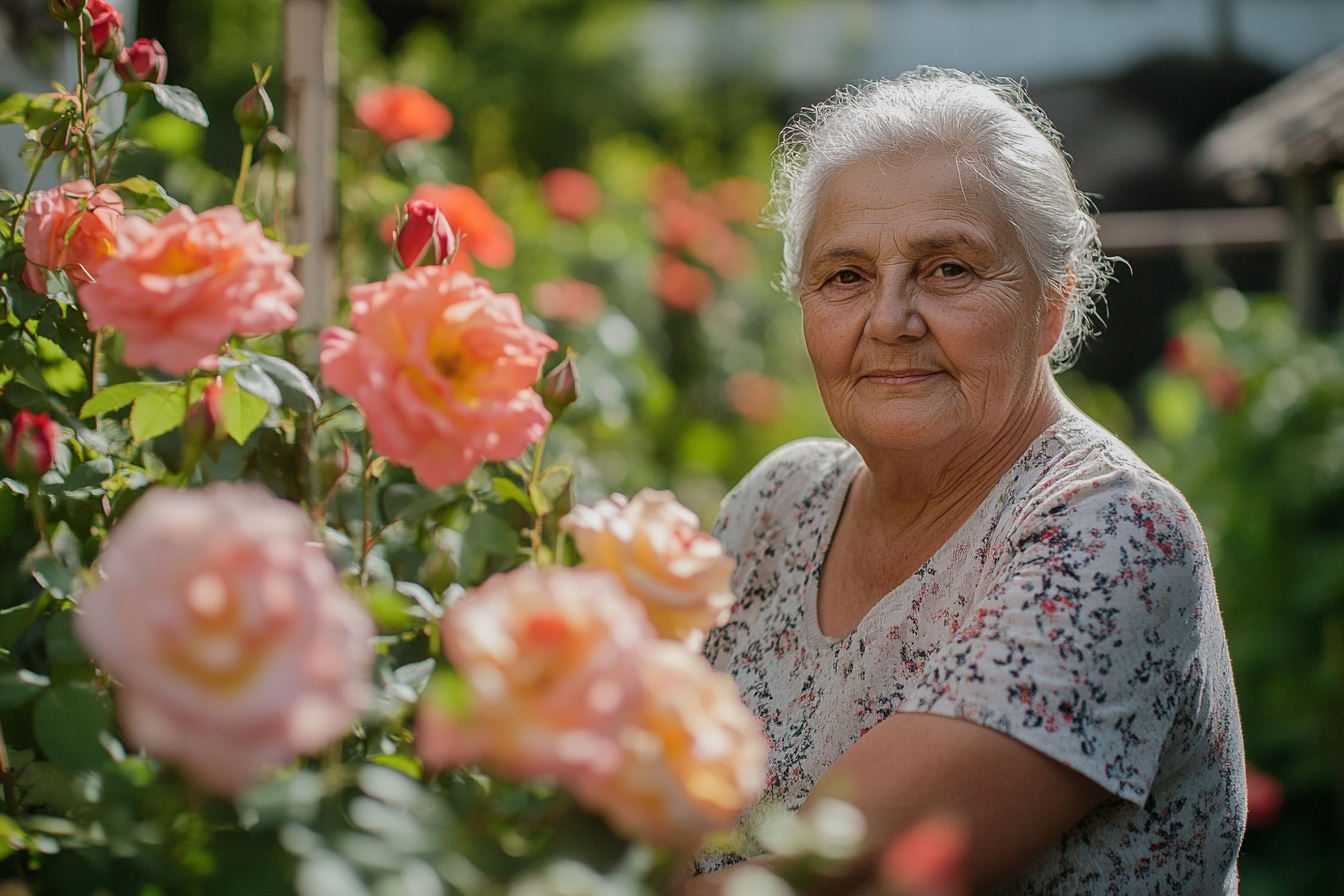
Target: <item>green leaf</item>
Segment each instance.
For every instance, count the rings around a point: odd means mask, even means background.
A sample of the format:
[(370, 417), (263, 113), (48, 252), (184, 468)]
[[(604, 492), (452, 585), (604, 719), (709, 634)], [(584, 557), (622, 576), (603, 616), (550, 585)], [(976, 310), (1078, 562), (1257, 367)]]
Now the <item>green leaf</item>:
[(161, 184), (141, 175), (137, 175), (123, 181), (119, 184), (112, 185), (115, 189), (127, 191), (147, 200), (141, 207), (155, 208), (164, 211), (170, 211), (181, 204), (169, 195)]
[(263, 371), (255, 364), (247, 364), (236, 368), (233, 374), (233, 380), (238, 387), (264, 401), (269, 405), (277, 406), (281, 404), (283, 399), (279, 388), (269, 375)]
[(173, 85), (161, 84), (149, 84), (156, 99), (165, 110), (187, 121), (203, 126), (208, 127), (209, 119), (201, 102), (195, 93), (185, 88)]
[(0, 610), (0, 647), (8, 651), (17, 643), (44, 611), (51, 601), (49, 595), (43, 594), (32, 601), (12, 607)]
[(8, 659), (0, 657), (0, 707), (7, 707), (21, 705), (32, 699), (50, 684), (49, 679), (25, 669), (18, 668)]
[(134, 400), (130, 416), (130, 427), (132, 436), (136, 442), (142, 442), (168, 432), (181, 424), (187, 412), (187, 395), (186, 388), (180, 384), (174, 384), (170, 389), (148, 393)]
[(39, 746), (53, 764), (72, 774), (101, 767), (110, 758), (98, 739), (99, 735), (108, 730), (112, 715), (112, 705), (105, 692), (89, 684), (71, 683), (49, 690), (36, 701), (33, 714), (34, 731)]
[(134, 382), (119, 384), (107, 387), (94, 394), (81, 408), (80, 417), (87, 418), (119, 409), (131, 403), (141, 396), (150, 392), (171, 390), (176, 384), (172, 383)]
[(321, 406), (321, 398), (308, 376), (299, 368), (279, 357), (258, 353), (248, 353), (248, 357), (272, 378), (285, 395), (287, 406), (298, 408), (310, 402), (314, 410)]
[(25, 127), (29, 129), (41, 128), (75, 109), (76, 104), (69, 94), (60, 92), (51, 92), (32, 97), (26, 107), (24, 117)]
[(90, 663), (90, 658), (76, 637), (73, 626), (75, 617), (74, 609), (65, 609), (53, 616), (48, 623), (45, 635), (48, 661), (53, 664), (82, 665)]
[(100, 457), (76, 466), (59, 486), (44, 488), (48, 493), (63, 495), (70, 498), (84, 498), (105, 493), (101, 483), (113, 475), (113, 463), (110, 457)]
[(528, 514), (535, 514), (534, 502), (524, 490), (510, 479), (503, 477), (495, 477), (492, 481), (495, 491), (503, 500), (513, 501), (520, 505)]
[(238, 387), (235, 383), (226, 385), (221, 395), (221, 400), (226, 430), (231, 438), (241, 446), (265, 418), (269, 406), (267, 402)]
[(31, 98), (28, 94), (20, 93), (14, 93), (0, 103), (0, 124), (19, 123), (23, 121)]
[(55, 597), (63, 599), (69, 596), (74, 592), (75, 580), (73, 572), (54, 557), (46, 556), (34, 559), (31, 563), (31, 569), (34, 579), (48, 592)]
[(48, 297), (32, 290), (21, 284), (10, 282), (0, 285), (0, 294), (4, 295), (10, 309), (20, 321), (32, 320), (40, 316), (48, 301)]

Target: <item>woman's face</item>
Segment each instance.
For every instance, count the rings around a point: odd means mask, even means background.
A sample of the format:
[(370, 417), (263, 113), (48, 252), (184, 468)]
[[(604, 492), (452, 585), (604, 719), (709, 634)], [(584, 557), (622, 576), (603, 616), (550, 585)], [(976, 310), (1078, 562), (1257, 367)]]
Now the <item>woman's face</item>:
[(814, 222), (804, 245), (800, 284), (805, 339), (825, 404), (836, 430), (859, 449), (936, 449), (950, 452), (975, 451), (1011, 429), (1031, 408), (1050, 376), (1046, 360), (1063, 326), (1062, 302), (1046, 302), (1015, 230), (996, 204), (991, 190), (971, 169), (960, 170), (951, 155), (929, 154), (917, 157), (897, 156), (855, 163), (837, 171), (822, 189)]

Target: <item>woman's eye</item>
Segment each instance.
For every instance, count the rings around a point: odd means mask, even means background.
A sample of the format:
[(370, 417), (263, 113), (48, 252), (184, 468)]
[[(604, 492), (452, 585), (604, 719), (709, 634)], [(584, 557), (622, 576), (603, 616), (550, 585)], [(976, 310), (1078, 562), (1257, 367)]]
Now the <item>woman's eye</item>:
[(860, 282), (861, 276), (855, 271), (846, 269), (837, 273), (834, 278), (838, 283), (845, 284), (854, 284)]
[(967, 272), (967, 268), (955, 262), (945, 262), (937, 266), (936, 272), (940, 277), (950, 278), (959, 276)]

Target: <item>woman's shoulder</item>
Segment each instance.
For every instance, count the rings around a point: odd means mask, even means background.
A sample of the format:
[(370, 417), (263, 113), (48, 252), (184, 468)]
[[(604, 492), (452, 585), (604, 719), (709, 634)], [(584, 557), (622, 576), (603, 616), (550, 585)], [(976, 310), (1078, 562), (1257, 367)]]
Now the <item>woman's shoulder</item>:
[(760, 461), (733, 489), (724, 500), (724, 507), (746, 504), (758, 505), (797, 500), (803, 497), (801, 493), (822, 483), (829, 475), (843, 470), (859, 462), (858, 452), (844, 440), (813, 437), (796, 440), (777, 448)]

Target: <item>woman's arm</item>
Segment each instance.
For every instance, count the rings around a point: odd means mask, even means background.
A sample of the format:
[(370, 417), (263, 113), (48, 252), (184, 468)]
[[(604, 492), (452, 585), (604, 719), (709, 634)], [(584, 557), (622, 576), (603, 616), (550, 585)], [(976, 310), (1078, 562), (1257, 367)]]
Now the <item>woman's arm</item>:
[[(968, 721), (920, 713), (896, 713), (863, 736), (827, 770), (808, 798), (835, 797), (859, 807), (867, 819), (869, 851), (854, 870), (854, 884), (872, 878), (881, 849), (908, 826), (931, 814), (953, 815), (966, 826), (970, 841), (967, 875), (973, 887), (997, 881), (1029, 862), (1109, 795), (1100, 785), (1043, 754), (1003, 734)], [(675, 882), (668, 892), (677, 896), (716, 896), (731, 869)]]

